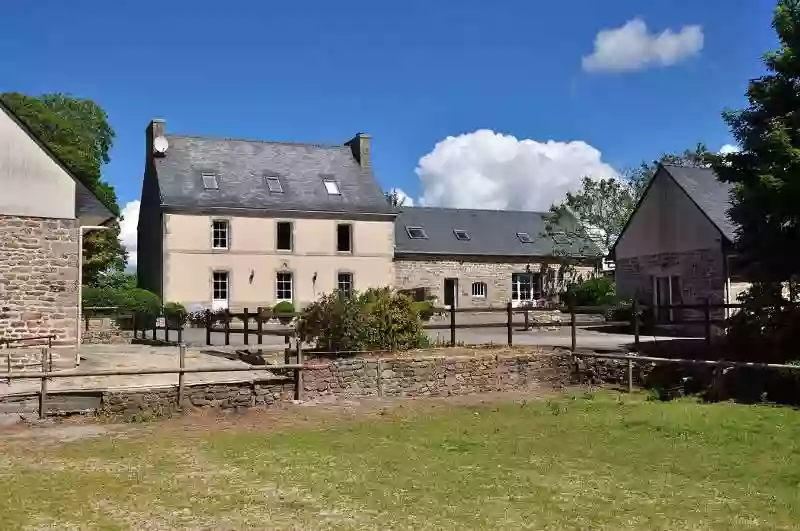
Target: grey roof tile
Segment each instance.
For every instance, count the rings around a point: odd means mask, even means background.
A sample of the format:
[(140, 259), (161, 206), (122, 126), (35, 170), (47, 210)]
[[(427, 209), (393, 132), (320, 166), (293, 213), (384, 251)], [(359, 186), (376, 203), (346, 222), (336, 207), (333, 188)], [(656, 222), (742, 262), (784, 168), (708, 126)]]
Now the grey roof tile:
[[(556, 243), (551, 236), (546, 235), (546, 213), (525, 211), (511, 211), (417, 207), (403, 207), (395, 223), (395, 254), (425, 254), (522, 257), (533, 256), (550, 256), (557, 252), (575, 256), (598, 257), (602, 256), (600, 249), (590, 240), (578, 240), (571, 238)], [(411, 239), (405, 227), (423, 227), (428, 239)], [(469, 240), (463, 241), (455, 237), (453, 230), (465, 230), (469, 235)], [(517, 232), (527, 232), (532, 239), (531, 243), (523, 244), (517, 236)]]
[(731, 197), (732, 185), (719, 181), (715, 172), (710, 168), (687, 167), (672, 165), (661, 165), (694, 202), (730, 241), (735, 241), (736, 224), (727, 215), (731, 205)]
[[(169, 146), (165, 156), (155, 159), (163, 205), (191, 209), (236, 209), (384, 214), (391, 216), (392, 212), (370, 169), (363, 169), (354, 158), (348, 146), (330, 146), (173, 135), (167, 135)], [(216, 172), (219, 190), (207, 190), (203, 187), (201, 175), (205, 171)], [(327, 176), (336, 179), (342, 195), (328, 195), (322, 180)], [(280, 180), (283, 193), (270, 192), (265, 176), (277, 176)]]

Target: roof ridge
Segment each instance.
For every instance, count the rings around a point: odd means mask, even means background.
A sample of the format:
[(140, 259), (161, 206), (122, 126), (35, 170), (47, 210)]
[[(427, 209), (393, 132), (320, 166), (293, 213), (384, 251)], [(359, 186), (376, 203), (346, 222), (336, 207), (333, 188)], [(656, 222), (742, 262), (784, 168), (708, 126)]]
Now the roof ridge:
[(544, 215), (548, 215), (552, 214), (549, 212), (534, 210), (512, 209), (498, 209), (476, 208), (441, 207), (439, 206), (402, 206), (401, 210), (406, 209), (429, 210), (452, 211), (479, 212), (498, 212), (519, 213), (523, 213)]
[(303, 146), (328, 149), (335, 148), (345, 148), (344, 144), (329, 144), (304, 142), (282, 141), (258, 139), (251, 139), (231, 137), (221, 137), (210, 135), (194, 135), (169, 133), (165, 135), (167, 138), (172, 137), (213, 140), (225, 141), (246, 142), (269, 144), (289, 145), (298, 146)]

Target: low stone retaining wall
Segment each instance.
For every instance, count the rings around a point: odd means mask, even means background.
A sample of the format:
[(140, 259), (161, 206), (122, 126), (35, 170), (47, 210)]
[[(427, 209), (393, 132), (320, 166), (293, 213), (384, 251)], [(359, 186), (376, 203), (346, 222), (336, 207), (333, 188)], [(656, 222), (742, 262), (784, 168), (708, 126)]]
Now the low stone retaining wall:
[(133, 339), (133, 331), (121, 328), (115, 319), (108, 317), (93, 317), (83, 319), (82, 330), (82, 342), (85, 344), (130, 344)]

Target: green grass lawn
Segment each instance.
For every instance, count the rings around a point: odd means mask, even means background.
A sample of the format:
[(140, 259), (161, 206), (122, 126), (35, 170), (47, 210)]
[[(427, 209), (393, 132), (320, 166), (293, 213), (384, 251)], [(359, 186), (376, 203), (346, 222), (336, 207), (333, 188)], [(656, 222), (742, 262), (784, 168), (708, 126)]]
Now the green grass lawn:
[[(686, 400), (672, 403), (648, 402), (642, 398), (603, 393), (521, 403), (499, 401), (477, 406), (402, 407), (341, 422), (308, 420), (294, 427), (284, 422), (245, 427), (232, 424), (200, 431), (166, 423), (138, 428), (124, 436), (107, 436), (64, 443), (12, 439), (0, 440), (0, 528), (5, 529), (540, 529), (544, 530), (649, 529), (800, 529), (800, 412), (786, 408), (726, 404), (706, 405)], [(291, 409), (286, 415), (304, 415), (313, 408)]]

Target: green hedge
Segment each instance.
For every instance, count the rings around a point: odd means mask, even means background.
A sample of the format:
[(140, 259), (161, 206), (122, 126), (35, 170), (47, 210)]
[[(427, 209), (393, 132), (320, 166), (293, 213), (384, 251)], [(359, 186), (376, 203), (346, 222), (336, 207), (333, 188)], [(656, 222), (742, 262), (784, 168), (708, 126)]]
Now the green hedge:
[(103, 310), (95, 313), (112, 314), (136, 313), (157, 315), (161, 313), (162, 307), (160, 298), (153, 293), (140, 288), (126, 289), (119, 289), (107, 287), (84, 287), (82, 294), (82, 305), (86, 313), (92, 313), (91, 307), (113, 307), (117, 310)]

